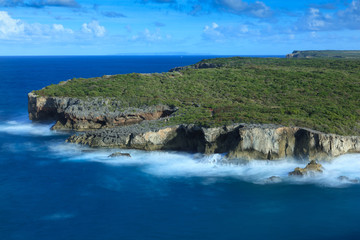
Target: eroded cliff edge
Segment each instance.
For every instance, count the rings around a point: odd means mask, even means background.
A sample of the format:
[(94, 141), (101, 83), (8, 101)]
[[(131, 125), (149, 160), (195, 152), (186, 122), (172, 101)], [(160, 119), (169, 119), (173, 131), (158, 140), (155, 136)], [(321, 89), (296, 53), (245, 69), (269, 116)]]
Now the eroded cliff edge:
[(163, 117), (167, 117), (177, 110), (176, 108), (164, 105), (151, 106), (139, 108), (131, 107), (124, 107), (120, 101), (102, 98), (92, 98), (84, 99), (64, 97), (47, 97), (39, 96), (31, 92), (28, 95), (28, 105), (29, 119), (34, 121), (45, 120), (55, 120), (56, 122), (52, 129), (55, 130), (74, 130), (81, 131), (105, 128), (110, 128), (118, 126), (130, 125), (141, 122), (145, 120), (155, 120)]
[(172, 150), (198, 152), (207, 154), (218, 153), (227, 153), (227, 157), (231, 159), (266, 159), (270, 160), (291, 157), (301, 159), (306, 159), (327, 160), (342, 154), (360, 152), (360, 138), (357, 136), (343, 136), (332, 134), (326, 134), (308, 129), (295, 127), (287, 127), (276, 125), (233, 124), (235, 125), (213, 128), (206, 128), (193, 125), (179, 125), (161, 128), (151, 127), (141, 124), (132, 126), (100, 130), (78, 134), (71, 136), (68, 141), (74, 143), (84, 144), (94, 147), (104, 147), (127, 148), (149, 150)]

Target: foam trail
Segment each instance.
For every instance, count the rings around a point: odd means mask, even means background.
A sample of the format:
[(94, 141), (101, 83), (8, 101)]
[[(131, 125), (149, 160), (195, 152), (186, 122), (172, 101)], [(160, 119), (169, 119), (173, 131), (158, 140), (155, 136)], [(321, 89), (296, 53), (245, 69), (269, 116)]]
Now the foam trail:
[[(91, 150), (90, 148), (73, 144), (60, 143), (51, 147), (51, 151), (55, 154), (60, 154), (64, 161), (93, 162), (99, 162), (116, 167), (132, 165), (139, 166), (141, 170), (147, 173), (161, 177), (195, 177), (212, 178), (221, 180), (228, 177), (256, 184), (263, 184), (276, 183), (280, 182), (284, 184), (314, 184), (327, 187), (344, 187), (356, 184), (357, 179), (360, 179), (360, 154), (350, 154), (341, 156), (330, 162), (322, 162), (324, 170), (323, 174), (312, 176), (300, 177), (288, 176), (288, 173), (292, 171), (297, 167), (305, 167), (307, 163), (289, 159), (274, 161), (255, 160), (240, 164), (234, 164), (229, 161), (224, 160), (224, 155), (220, 154), (207, 155), (173, 152), (148, 151), (112, 149)], [(118, 151), (130, 153), (132, 158), (122, 156), (111, 158), (107, 157), (112, 153)], [(276, 182), (268, 179), (273, 176), (278, 177)], [(339, 178), (344, 175), (347, 178)]]
[(27, 122), (12, 121), (8, 121), (6, 122), (0, 123), (0, 132), (2, 132), (13, 135), (23, 135), (27, 136), (31, 135), (36, 136), (49, 136), (59, 134), (64, 134), (60, 132), (55, 132), (50, 130), (51, 124), (43, 124)]

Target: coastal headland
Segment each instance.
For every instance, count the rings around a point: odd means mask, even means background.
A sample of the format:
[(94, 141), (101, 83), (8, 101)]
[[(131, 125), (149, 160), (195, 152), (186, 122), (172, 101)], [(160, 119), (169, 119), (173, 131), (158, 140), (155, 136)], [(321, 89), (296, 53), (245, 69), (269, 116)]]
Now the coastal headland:
[(55, 120), (54, 130), (74, 130), (78, 132), (69, 138), (69, 142), (89, 145), (93, 147), (108, 147), (150, 150), (173, 150), (206, 153), (226, 153), (229, 159), (266, 159), (271, 160), (289, 157), (301, 159), (318, 160), (330, 159), (342, 154), (360, 152), (360, 59), (306, 59), (252, 58), (233, 57), (204, 60), (196, 64), (172, 69), (166, 73), (113, 75), (87, 79), (73, 79), (29, 93), (29, 118), (34, 121)]

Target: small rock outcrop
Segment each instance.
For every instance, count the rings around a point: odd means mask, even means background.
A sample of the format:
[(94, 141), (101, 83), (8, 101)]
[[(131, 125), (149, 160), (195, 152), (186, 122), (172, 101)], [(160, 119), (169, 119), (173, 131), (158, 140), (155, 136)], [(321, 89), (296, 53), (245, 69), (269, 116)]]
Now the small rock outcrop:
[(107, 157), (111, 158), (124, 156), (125, 157), (130, 157), (132, 156), (128, 153), (116, 152), (111, 154)]
[(44, 97), (29, 93), (28, 96), (28, 102), (29, 120), (56, 120), (55, 125), (51, 128), (54, 130), (76, 130), (80, 131), (114, 127), (135, 124), (147, 120), (155, 120), (163, 117), (167, 117), (177, 110), (176, 108), (164, 105), (160, 105), (140, 108), (129, 107), (125, 108), (122, 106), (121, 102), (109, 99), (99, 98), (83, 99), (64, 97)]
[(295, 170), (289, 173), (289, 176), (302, 176), (309, 175), (311, 176), (316, 174), (321, 173), (323, 172), (322, 167), (322, 165), (318, 163), (314, 160), (313, 160), (309, 162), (305, 168), (301, 168), (299, 167), (295, 168)]

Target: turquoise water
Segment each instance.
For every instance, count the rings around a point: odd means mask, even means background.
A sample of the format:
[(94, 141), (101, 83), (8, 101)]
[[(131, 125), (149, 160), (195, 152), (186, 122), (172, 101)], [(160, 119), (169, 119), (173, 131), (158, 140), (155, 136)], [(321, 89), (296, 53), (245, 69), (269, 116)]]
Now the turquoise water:
[[(52, 123), (33, 124), (27, 118), (27, 92), (74, 77), (91, 77), (118, 73), (141, 72), (162, 72), (176, 66), (187, 65), (201, 60), (205, 56), (129, 57), (0, 57), (0, 153), (0, 239), (31, 239), (225, 239), (360, 239), (359, 217), (360, 213), (360, 185), (338, 180), (338, 176), (347, 176), (352, 179), (360, 178), (360, 154), (343, 155), (330, 163), (324, 163), (324, 174), (311, 178), (288, 178), (287, 173), (303, 163), (288, 159), (276, 162), (256, 161), (243, 165), (230, 165), (221, 163), (221, 155), (203, 156), (198, 154), (171, 152), (149, 152), (129, 150), (133, 158), (108, 158), (109, 154), (119, 150), (113, 149), (92, 150), (86, 147), (64, 143), (69, 133), (53, 132), (49, 130)], [(275, 175), (284, 179), (279, 183), (270, 183), (265, 179)]]

